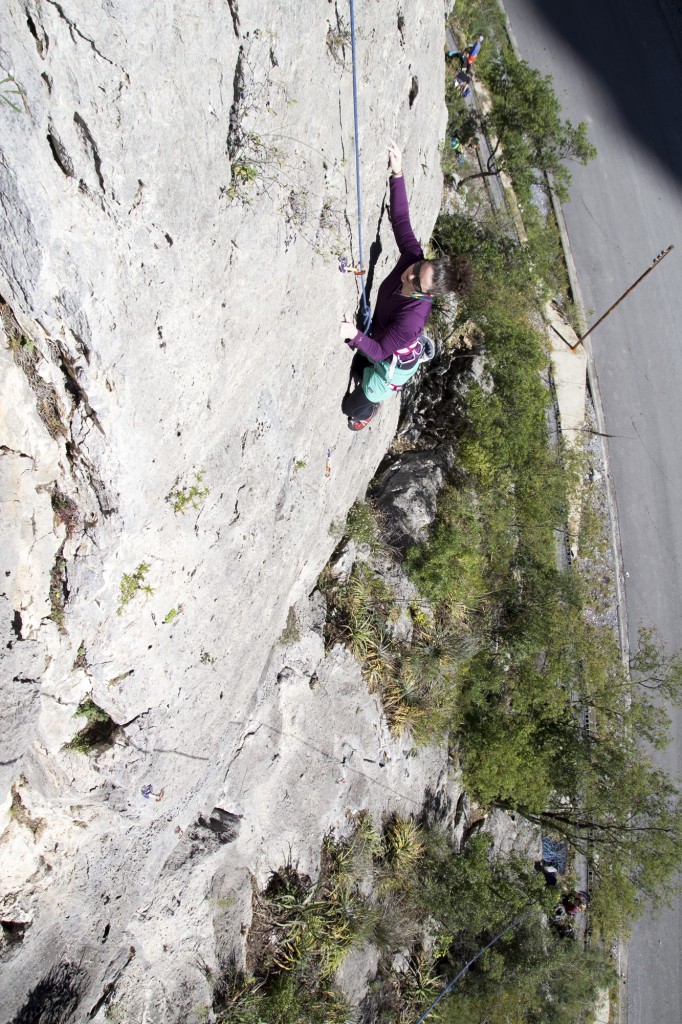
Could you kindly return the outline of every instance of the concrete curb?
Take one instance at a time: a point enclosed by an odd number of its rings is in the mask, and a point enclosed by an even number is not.
[[[628,669],[630,655],[627,612],[621,544],[614,482],[611,469],[605,423],[597,373],[591,345],[591,339],[587,338],[583,344],[587,359],[586,369],[587,385],[594,407],[600,438],[605,475],[612,548],[614,556],[616,601],[617,606],[620,650],[623,663]],[[568,273],[570,287],[583,329],[586,325],[581,290],[561,203],[551,189],[553,207]],[[615,951],[619,978],[618,1018],[619,1024],[628,1024],[627,981],[627,944],[620,940]],[[682,60],[682,14],[672,8],[670,0],[658,0],[668,22],[678,51]],[[515,54],[520,57],[520,50],[502,0],[496,0],[504,17],[508,36]]]
[[[601,436],[601,443],[607,483],[607,495],[616,573],[615,581],[619,628],[619,639],[624,665],[629,666],[629,646],[627,614],[621,546],[614,484],[610,466],[607,436]],[[552,201],[568,270],[569,282],[575,303],[580,312],[580,316],[584,321],[584,307],[579,283],[560,201],[552,193]],[[606,428],[596,368],[591,345],[591,339],[587,338],[582,344],[587,356],[587,384],[593,403],[599,431],[602,435],[606,435]]]
[[[629,644],[627,622],[627,614],[621,546],[614,484],[610,466],[607,437],[602,435],[601,442],[607,485],[607,495],[616,573],[615,581],[619,628],[619,641],[624,665],[629,665]],[[568,273],[570,287],[581,322],[581,327],[586,326],[581,289],[561,204],[553,189],[551,189],[552,203]],[[587,356],[587,385],[594,405],[599,433],[606,435],[605,420],[590,337],[582,344]],[[502,0],[496,0],[505,19],[507,33],[514,52],[520,58],[520,50]],[[659,0],[664,7],[667,0]],[[551,174],[547,179],[552,184]],[[679,23],[682,27],[682,16]]]
[[[624,575],[615,489],[610,463],[605,421],[596,368],[589,336],[582,344],[586,354],[587,386],[593,402],[600,438],[602,457],[605,473],[606,489],[612,550],[614,555],[616,602],[617,606],[620,650],[624,666],[628,669],[630,655]],[[562,208],[560,201],[552,191],[552,202],[565,258],[571,291],[581,320],[584,326],[584,307],[581,291]],[[627,981],[627,944],[619,939],[615,952],[618,976],[618,1024],[628,1024]]]

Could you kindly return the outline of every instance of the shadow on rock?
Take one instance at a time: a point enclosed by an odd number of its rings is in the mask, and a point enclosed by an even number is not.
[[[79,1003],[84,973],[78,965],[69,962],[59,964],[51,970],[35,987],[29,994],[24,1005],[9,1024],[67,1024],[77,1008]]]

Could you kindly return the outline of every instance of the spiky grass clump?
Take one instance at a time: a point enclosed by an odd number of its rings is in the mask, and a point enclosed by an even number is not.
[[[425,847],[420,828],[413,819],[396,816],[390,819],[384,830],[383,839],[383,851],[384,861],[393,877],[403,883],[412,877],[424,855]]]

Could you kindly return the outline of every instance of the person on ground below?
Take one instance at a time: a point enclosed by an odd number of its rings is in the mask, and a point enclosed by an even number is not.
[[[580,912],[586,910],[588,903],[587,895],[582,889],[562,895],[561,904],[566,913],[571,916],[575,916]]]
[[[469,260],[462,256],[449,260],[426,260],[410,224],[408,201],[402,171],[402,155],[396,144],[391,141],[389,147],[391,221],[400,256],[396,265],[379,287],[370,332],[362,333],[345,315],[340,328],[340,337],[356,351],[351,372],[357,387],[345,395],[341,409],[348,417],[349,429],[360,430],[371,420],[381,402],[403,386],[416,371],[423,353],[422,331],[430,315],[433,297],[450,292],[462,294],[471,288],[473,274]]]

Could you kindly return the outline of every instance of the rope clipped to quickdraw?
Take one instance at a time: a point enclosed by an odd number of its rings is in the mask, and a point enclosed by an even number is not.
[[[355,149],[356,180],[358,227],[358,244],[359,260],[358,267],[354,270],[360,281],[362,294],[358,318],[362,329],[365,333],[369,328],[371,320],[371,310],[367,299],[365,285],[365,272],[363,258],[361,189],[359,141],[358,108],[358,98],[356,64],[356,44],[355,21],[354,0],[349,0],[350,6],[351,41],[352,51],[352,68],[354,119]],[[347,270],[344,265],[343,270]]]
[[[415,1024],[421,1024],[437,1005],[454,987],[457,982],[466,972],[485,952],[508,932],[536,911],[534,907],[526,913],[518,917],[501,932],[497,935],[470,960],[440,994]]]

